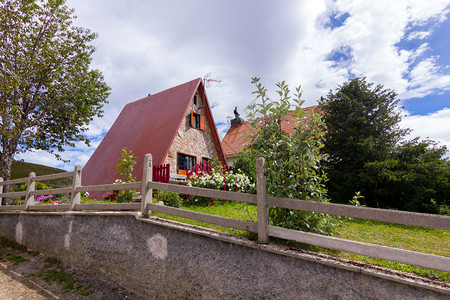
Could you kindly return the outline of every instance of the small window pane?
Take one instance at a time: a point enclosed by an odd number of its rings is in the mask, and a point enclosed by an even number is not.
[[[195,128],[200,128],[200,115],[195,113],[193,113],[192,118],[193,118],[192,122],[192,126]]]
[[[179,153],[178,156],[178,169],[181,170],[185,170],[190,169],[195,166],[195,160],[196,160],[194,156],[187,155]]]

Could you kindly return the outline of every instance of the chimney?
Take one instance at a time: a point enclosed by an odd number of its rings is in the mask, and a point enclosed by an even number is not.
[[[241,117],[240,119],[240,115],[237,110],[237,105],[234,110],[234,112],[235,118],[230,121],[231,122],[231,126],[239,125],[243,123],[244,121]]]

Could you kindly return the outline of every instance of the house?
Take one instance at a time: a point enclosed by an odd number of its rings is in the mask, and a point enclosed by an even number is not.
[[[249,122],[242,119],[237,112],[235,108],[235,118],[231,120],[231,125],[229,129],[222,140],[222,146],[224,154],[228,164],[232,166],[237,159],[240,152],[244,151],[248,147],[250,146],[251,141],[247,139],[247,135],[254,133],[250,126]],[[295,132],[295,122],[293,122],[292,117],[288,115],[284,116],[281,124],[281,128],[285,133],[290,134]],[[309,107],[303,108],[307,113],[314,112],[320,112],[320,106],[311,106]]]
[[[202,79],[199,78],[127,104],[122,111],[98,147],[83,168],[82,185],[93,185],[113,183],[119,177],[116,172],[116,166],[122,151],[125,147],[135,155],[137,163],[132,173],[138,182],[142,180],[144,155],[151,152],[153,160],[153,165],[170,164],[170,174],[186,174],[186,169],[190,168],[204,160],[210,160],[217,157],[222,163],[226,163],[218,133],[213,117]]]

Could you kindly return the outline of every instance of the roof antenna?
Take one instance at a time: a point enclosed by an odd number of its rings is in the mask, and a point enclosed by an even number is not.
[[[219,83],[222,81],[220,80],[210,78],[211,72],[207,73],[203,78],[203,80],[205,87],[209,88],[210,87],[215,83]]]

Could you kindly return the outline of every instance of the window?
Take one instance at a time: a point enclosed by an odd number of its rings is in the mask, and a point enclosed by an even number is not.
[[[178,153],[178,170],[182,170],[185,171],[188,169],[190,169],[195,166],[196,161],[196,157],[194,156],[189,155],[181,153]]]
[[[192,127],[196,128],[200,128],[200,115],[196,113],[192,113],[192,118],[191,123]]]
[[[194,113],[194,111],[191,111],[191,125],[194,129],[195,128],[202,130],[205,130],[205,117],[197,113]]]
[[[198,105],[198,99],[197,95],[194,95],[193,102],[194,105]]]

